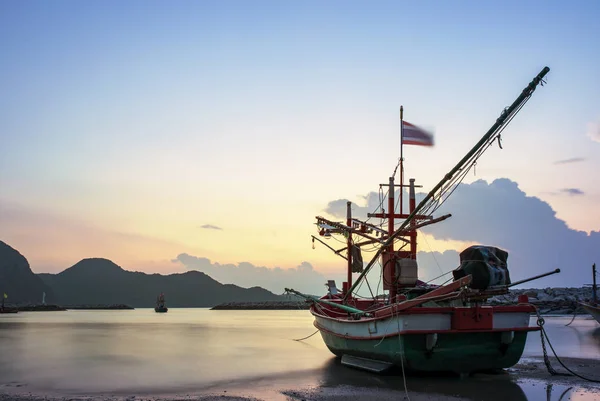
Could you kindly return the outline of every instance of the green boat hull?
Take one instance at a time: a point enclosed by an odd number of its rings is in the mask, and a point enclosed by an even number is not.
[[[337,356],[347,355],[388,362],[412,372],[445,372],[466,373],[503,369],[513,366],[518,362],[522,355],[525,346],[527,335],[527,331],[515,331],[511,344],[502,344],[500,332],[462,333],[442,333],[438,334],[436,346],[430,351],[426,350],[426,334],[407,334],[379,339],[349,339],[332,334],[325,331],[321,331],[322,338],[330,351]]]

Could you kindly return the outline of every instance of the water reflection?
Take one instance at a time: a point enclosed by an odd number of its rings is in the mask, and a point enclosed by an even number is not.
[[[407,388],[412,392],[436,394],[474,400],[499,401],[565,401],[569,400],[592,401],[600,400],[600,392],[586,389],[580,387],[550,382],[555,379],[550,376],[545,380],[520,379],[518,375],[504,371],[494,373],[481,373],[462,379],[455,375],[435,376],[410,374],[406,376]],[[323,365],[322,372],[323,376],[321,383],[324,387],[349,386],[397,391],[400,395],[404,394],[404,385],[401,371],[397,370],[391,371],[384,375],[365,372],[343,366],[338,358],[333,358]]]
[[[321,343],[301,344],[290,339],[305,336],[307,328],[311,327],[311,318],[305,314],[290,314],[288,310],[251,313],[235,311],[212,311],[204,309],[171,310],[165,315],[155,314],[153,310],[140,310],[131,311],[99,311],[88,312],[78,311],[20,314],[17,319],[0,320],[0,385],[11,381],[22,382],[35,391],[52,391],[70,393],[90,393],[140,391],[150,392],[200,388],[228,378],[238,379],[258,375],[266,376],[281,372],[314,368],[329,355]]]
[[[477,374],[467,378],[461,379],[456,375],[450,374],[439,376],[408,374],[406,378],[408,391],[431,393],[449,396],[460,397],[476,400],[504,401],[508,400],[521,401],[528,401],[527,397],[519,384],[514,381],[511,375],[504,371],[494,374]],[[403,379],[401,370],[395,369],[383,375],[372,374],[343,366],[338,358],[329,360],[323,368],[323,379],[322,384],[327,387],[332,387],[342,385],[350,385],[362,387],[369,387],[400,391],[404,391]]]
[[[195,391],[234,382],[245,388],[255,387],[259,381],[267,389],[320,386],[329,387],[344,385],[404,392],[402,372],[397,370],[385,375],[375,375],[342,366],[326,348],[318,335],[301,342],[291,340],[304,337],[313,332],[312,317],[304,311],[211,311],[203,309],[175,309],[166,314],[155,314],[153,310],[117,311],[77,311],[42,313],[30,312],[0,318],[0,387],[12,383],[23,383],[28,391],[84,394],[107,393],[149,393]],[[477,400],[585,400],[588,393],[556,384],[550,385],[540,381],[522,381],[513,371],[495,374],[480,374],[464,379],[451,375],[441,377],[407,376],[407,386],[410,391],[434,393]],[[600,359],[600,329],[595,321],[577,320],[569,327],[564,326],[570,318],[546,318],[546,328],[559,356]],[[525,356],[541,355],[539,336],[535,333],[528,338]]]
[[[547,384],[546,387],[546,399],[547,401],[551,401],[555,398],[552,397],[553,393],[554,385],[552,384]],[[558,401],[563,401],[563,398],[573,389],[573,385],[563,390],[558,399]]]
[[[565,326],[572,319],[568,316],[545,317],[546,324],[544,326],[552,343],[558,355],[573,358],[589,358],[600,359],[600,342],[598,336],[598,323],[589,316],[579,317],[569,326]],[[530,333],[527,338],[524,356],[543,356],[542,351],[539,333]],[[531,318],[530,325],[535,325],[535,318]]]

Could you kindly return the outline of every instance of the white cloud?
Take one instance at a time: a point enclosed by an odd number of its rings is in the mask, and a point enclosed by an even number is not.
[[[597,121],[588,123],[587,128],[587,136],[592,140],[596,142],[600,142],[600,120]]]
[[[600,232],[594,231],[589,234],[569,228],[565,222],[557,218],[555,212],[549,204],[536,197],[528,196],[518,188],[517,183],[507,179],[498,179],[490,183],[482,180],[462,185],[440,210],[440,214],[452,213],[453,217],[439,224],[424,229],[436,238],[478,242],[482,244],[498,246],[509,252],[508,264],[511,271],[511,278],[515,281],[558,268],[562,269],[562,273],[533,282],[527,285],[536,286],[580,286],[590,281],[592,263],[600,261]]]
[[[536,197],[528,196],[520,190],[517,183],[505,178],[488,183],[482,179],[470,184],[462,184],[438,211],[436,217],[451,212],[452,218],[422,229],[437,239],[470,242],[500,247],[509,252],[508,266],[511,271],[511,278],[515,281],[559,268],[562,273],[529,283],[526,285],[543,287],[550,286],[580,286],[591,281],[591,263],[600,263],[600,231],[593,231],[589,234],[569,228],[565,222],[556,217],[556,213],[549,204]],[[448,251],[443,254],[424,252],[418,254],[421,279],[427,280],[440,274],[440,269],[445,272],[459,266],[458,252]],[[325,212],[339,218],[344,215],[345,199],[329,202]],[[378,205],[378,195],[373,192],[365,197],[370,207]],[[581,190],[571,188],[564,192],[581,196]],[[356,211],[363,215],[365,207],[355,206]],[[422,198],[425,194],[419,193],[416,198]]]
[[[259,266],[246,262],[235,264],[225,264],[213,263],[207,258],[181,253],[171,262],[183,265],[190,270],[197,270],[205,273],[222,284],[234,284],[245,288],[259,286],[278,294],[282,294],[285,288],[292,288],[301,292],[317,295],[322,295],[325,291],[325,285],[327,278],[313,268],[309,262],[303,262],[295,268],[285,269],[278,267],[270,268]],[[337,281],[337,286],[341,288],[341,281]],[[344,272],[339,272],[341,278]]]

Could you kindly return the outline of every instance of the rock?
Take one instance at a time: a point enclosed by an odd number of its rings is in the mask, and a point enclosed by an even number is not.
[[[40,305],[27,305],[19,306],[16,308],[20,311],[65,311],[66,309],[58,305],[47,305],[49,304],[44,305],[38,304]]]
[[[108,305],[72,305],[66,306],[67,309],[76,310],[131,310],[135,309],[131,306],[123,304],[110,304]]]
[[[530,303],[534,304],[540,308],[541,313],[564,314],[573,314],[580,307],[579,302],[590,299],[592,295],[591,288],[587,287],[581,288],[570,288],[520,289],[511,289],[509,293],[505,295],[492,297],[488,299],[488,303],[492,305],[499,305],[516,303],[519,295],[527,295]]]
[[[553,297],[550,295],[545,291],[544,292],[538,293],[538,300],[542,302],[548,302],[553,300]]]
[[[310,304],[305,302],[285,301],[267,301],[265,302],[234,302],[224,303],[211,308],[213,310],[283,310],[306,309],[310,309]]]

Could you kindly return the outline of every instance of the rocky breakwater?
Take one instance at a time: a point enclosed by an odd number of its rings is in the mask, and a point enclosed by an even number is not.
[[[100,305],[72,305],[66,306],[67,309],[72,310],[132,310],[135,309],[131,306],[123,304],[108,304],[104,305],[102,304]]]
[[[29,312],[44,311],[63,311],[67,310],[63,307],[58,305],[48,304],[31,304],[27,305],[21,305],[15,308],[21,312],[25,311]]]
[[[523,294],[528,296],[530,303],[537,306],[542,314],[573,314],[577,310],[578,313],[584,313],[579,303],[589,301],[592,296],[592,290],[587,286],[582,288],[556,288],[534,289],[518,289],[510,290],[509,294],[496,296],[489,299],[489,304],[494,305],[513,304],[518,302],[518,297]]]
[[[264,302],[231,302],[220,304],[210,309],[212,310],[288,310],[309,309],[310,305],[311,304],[303,301],[266,301]]]
[[[11,305],[13,306],[7,304],[5,308],[6,310],[14,309],[22,312],[25,311],[29,312],[38,311],[54,311],[77,310],[133,310],[134,308],[128,305],[122,304],[91,305],[68,305],[64,306],[51,304],[27,304]]]

